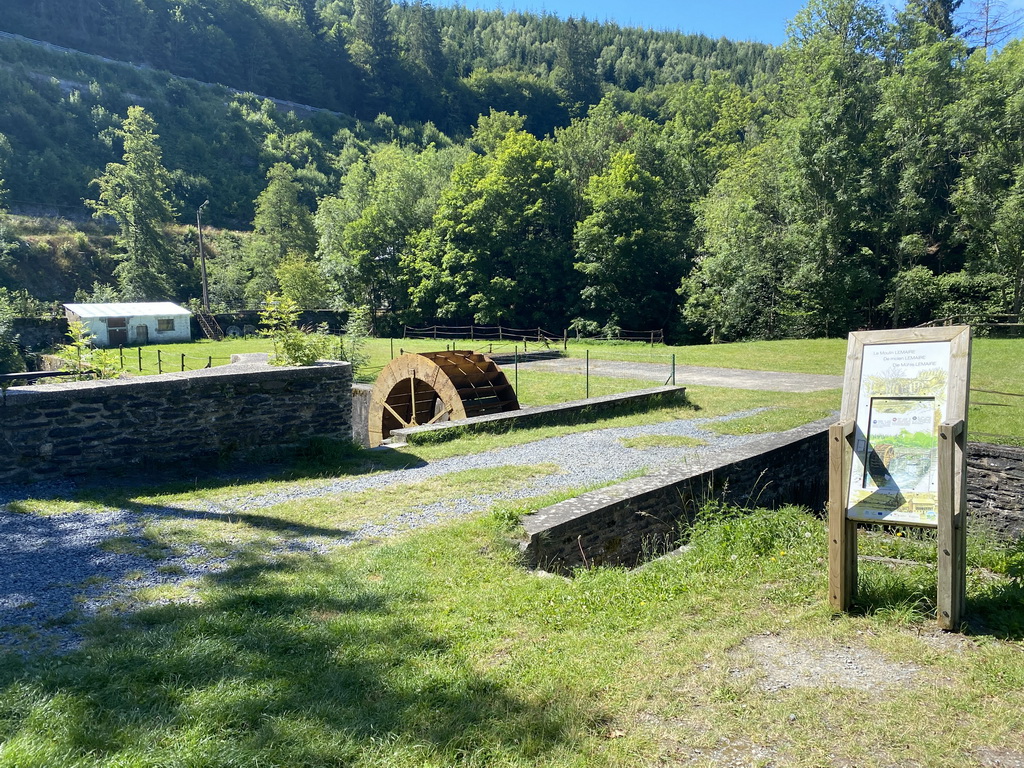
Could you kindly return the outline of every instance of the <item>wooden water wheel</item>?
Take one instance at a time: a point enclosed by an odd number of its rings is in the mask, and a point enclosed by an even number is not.
[[[391,430],[520,409],[516,395],[501,369],[487,356],[470,351],[444,351],[421,353],[408,353],[394,359],[383,369],[372,389],[369,410],[369,440],[371,447],[379,445],[391,435]]]

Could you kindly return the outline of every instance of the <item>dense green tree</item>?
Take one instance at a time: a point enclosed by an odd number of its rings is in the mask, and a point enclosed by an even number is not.
[[[989,62],[979,53],[972,57],[969,69],[970,87],[966,96],[956,107],[953,118],[965,151],[963,174],[957,182],[951,198],[958,215],[958,235],[967,248],[969,265],[974,272],[1000,272],[1012,282],[1012,310],[1019,313],[1024,302],[1024,164],[1024,42],[1015,40]]]
[[[0,374],[21,372],[25,370],[25,364],[17,345],[17,337],[14,331],[13,322],[15,315],[14,309],[8,299],[7,292],[4,288],[0,287]]]
[[[467,155],[466,149],[438,149],[431,147],[419,152],[393,144],[379,145],[364,158],[351,166],[343,180],[340,195],[322,198],[316,217],[316,226],[320,236],[319,251],[326,268],[339,285],[342,299],[348,305],[367,308],[375,316],[384,311],[402,312],[408,303],[408,289],[401,274],[400,260],[409,249],[411,239],[432,221],[442,189],[447,183],[456,162]]]
[[[567,316],[566,297],[577,295],[578,285],[572,265],[571,246],[573,200],[568,177],[555,165],[552,146],[524,132],[514,131],[507,134],[491,154],[471,158],[455,168],[451,183],[443,193],[431,227],[421,237],[414,252],[404,262],[411,279],[414,308],[423,316],[472,319],[480,323],[502,323],[527,327],[563,325]]]
[[[590,105],[597,103],[601,95],[596,74],[595,54],[591,42],[584,34],[576,20],[571,17],[566,22],[563,30],[556,43],[557,49],[555,64],[552,74],[555,85],[561,94],[566,107],[572,116],[582,116]]]
[[[108,163],[103,174],[93,181],[99,188],[98,199],[84,201],[94,209],[96,217],[112,216],[119,226],[118,243],[123,252],[120,263],[115,271],[122,299],[127,301],[166,300],[174,296],[173,287],[176,273],[181,265],[175,262],[163,228],[173,221],[175,216],[169,195],[170,177],[163,165],[155,121],[142,107],[134,106],[128,109],[127,116],[117,134],[124,144],[122,163]]]
[[[304,256],[294,255],[285,259],[275,270],[275,277],[281,288],[282,295],[301,309],[327,309],[333,302],[334,297],[330,284],[326,278],[320,264]]]
[[[684,317],[713,341],[728,341],[745,338],[780,338],[797,333],[800,317],[798,308],[799,288],[795,285],[798,254],[788,241],[786,199],[791,192],[782,185],[789,177],[779,140],[771,140],[756,147],[723,172],[712,191],[699,205],[699,224],[703,237],[703,247],[694,270],[683,283],[681,292],[685,300]]]
[[[623,152],[615,156],[606,172],[592,177],[584,196],[592,212],[575,228],[576,261],[574,265],[585,277],[581,295],[584,305],[593,315],[591,319],[602,324],[609,322],[620,327],[637,330],[666,327],[673,318],[677,297],[675,289],[683,275],[686,264],[673,239],[673,229],[666,206],[666,188],[661,178],[643,169],[633,153]]]
[[[255,201],[256,213],[253,223],[253,234],[249,242],[249,267],[252,275],[246,288],[248,303],[254,306],[265,293],[276,292],[278,286],[275,271],[287,258],[308,259],[315,253],[317,240],[311,213],[299,200],[300,187],[295,180],[295,169],[287,163],[275,163],[267,173],[267,185]]]

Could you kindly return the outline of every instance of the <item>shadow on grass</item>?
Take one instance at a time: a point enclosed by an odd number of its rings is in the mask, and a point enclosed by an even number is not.
[[[147,468],[145,476],[93,477],[78,480],[78,490],[70,495],[70,500],[95,503],[118,507],[127,507],[133,497],[141,495],[165,495],[226,488],[239,485],[263,482],[346,477],[421,467],[427,464],[423,459],[394,449],[368,449],[343,441],[317,440],[311,442],[287,461],[278,461],[237,470],[216,464],[155,471]],[[24,497],[34,496],[35,488],[25,487]]]
[[[415,588],[367,580],[342,564],[309,556],[270,564],[254,559],[210,578],[203,604],[177,604],[145,609],[128,618],[96,620],[88,646],[55,662],[11,659],[0,665],[0,739],[12,764],[46,764],[47,755],[60,755],[62,764],[177,764],[388,765],[508,762],[514,756],[528,766],[562,744],[572,723],[557,706],[528,701],[477,670],[461,652],[459,638],[437,631],[422,613],[422,598]]]
[[[853,615],[875,615],[919,621],[934,621],[936,608],[936,575],[934,566],[890,567],[877,565],[869,569],[863,569],[853,610]],[[1018,641],[1024,639],[1024,584],[1018,574],[1002,580],[969,572],[967,599],[963,618],[964,630],[967,634],[979,636],[986,635],[1005,640]]]

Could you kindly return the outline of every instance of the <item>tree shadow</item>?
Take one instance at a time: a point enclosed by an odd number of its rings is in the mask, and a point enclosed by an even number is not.
[[[79,476],[70,481],[32,483],[25,485],[6,485],[0,495],[0,505],[16,504],[31,500],[51,500],[56,499],[116,507],[126,507],[134,497],[145,495],[167,495],[228,488],[240,485],[265,482],[356,477],[383,471],[396,471],[426,466],[428,462],[401,449],[387,448],[368,449],[338,441],[321,441],[332,445],[316,449],[310,454],[299,453],[287,462],[278,461],[252,466],[234,468],[216,464],[208,465],[196,464],[165,468],[148,466],[131,474],[111,474]]]
[[[0,737],[45,738],[71,761],[114,762],[143,744],[156,745],[150,759],[160,764],[161,756],[213,765],[229,752],[239,764],[346,765],[383,750],[415,751],[429,763],[454,765],[470,754],[475,765],[513,755],[540,758],[563,743],[572,725],[564,707],[546,705],[513,693],[500,679],[477,671],[453,631],[427,630],[434,623],[422,615],[422,599],[415,589],[368,581],[343,565],[323,558],[307,557],[270,563],[254,559],[212,576],[202,603],[158,606],[92,623],[89,645],[54,664],[23,660],[0,665],[0,698],[9,704]],[[52,707],[53,728],[32,712],[38,706]],[[10,696],[14,688],[32,695]]]
[[[935,620],[937,580],[934,565],[926,566],[922,565],[913,567],[877,568],[869,578],[861,578],[851,614],[865,616],[886,613],[893,614],[902,613],[923,621]],[[1000,579],[968,574],[969,589],[964,610],[962,631],[969,635],[994,637],[1002,640],[1017,641],[1024,639],[1024,583],[1018,575]]]

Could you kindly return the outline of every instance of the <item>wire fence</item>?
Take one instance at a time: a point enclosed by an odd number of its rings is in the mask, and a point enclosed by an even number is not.
[[[215,360],[218,364],[230,362],[230,356],[195,356],[182,353],[174,353],[158,348],[146,348],[141,346],[133,348],[117,347],[118,367],[123,371],[135,371],[139,373],[145,373],[153,371],[157,373],[206,369],[214,367]]]
[[[1001,409],[1010,408],[1010,412],[1000,412],[1010,418],[994,419],[993,421],[1005,423],[1011,420],[1024,408],[1024,393],[1006,392],[972,387],[970,393],[987,396],[988,400],[972,398],[969,405],[973,408],[988,409]],[[1020,434],[1012,435],[1008,434],[983,432],[970,429],[971,438],[980,438],[1024,446],[1024,437]],[[993,397],[1011,398],[1011,402],[996,402]]]
[[[429,338],[440,339],[499,340],[534,341],[538,343],[565,343],[570,339],[578,341],[636,341],[657,344],[664,344],[664,333],[663,329],[651,330],[642,330],[610,329],[595,335],[585,335],[566,329],[559,334],[541,327],[525,329],[502,326],[472,325],[455,326],[439,325],[416,327],[405,325],[403,329],[403,338],[424,339]]]
[[[995,331],[1001,334],[1019,334],[1024,331],[1024,315],[1017,313],[967,313],[930,320],[916,327],[935,327],[957,325],[970,325],[975,332],[980,332],[985,335]]]

